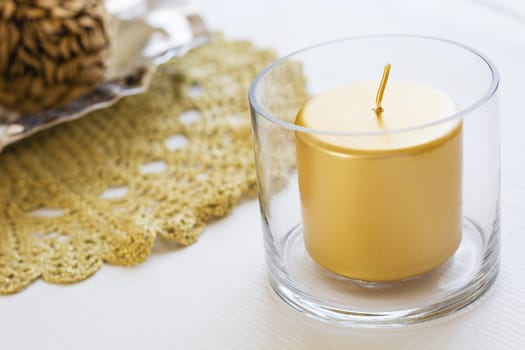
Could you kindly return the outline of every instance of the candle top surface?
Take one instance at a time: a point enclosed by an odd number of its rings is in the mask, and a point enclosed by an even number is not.
[[[408,128],[436,121],[454,114],[459,111],[457,104],[449,97],[443,93],[427,86],[415,83],[396,81],[389,81],[385,91],[382,104],[383,110],[379,118],[375,112],[375,99],[378,87],[377,82],[369,82],[357,83],[333,89],[314,97],[305,104],[298,114],[295,121],[296,125],[318,130],[345,132],[376,132]],[[316,140],[336,148],[361,150],[368,151],[394,150],[430,145],[452,135],[461,128],[461,120],[453,120],[428,127],[404,132],[386,133],[377,135],[349,136],[339,136],[297,132],[298,136]]]

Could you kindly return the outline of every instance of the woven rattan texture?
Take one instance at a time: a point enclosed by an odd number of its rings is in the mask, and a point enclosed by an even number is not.
[[[7,148],[0,156],[0,294],[16,293],[38,278],[51,283],[71,283],[83,280],[96,272],[104,262],[117,265],[132,265],[143,262],[151,253],[153,244],[158,237],[186,246],[196,241],[208,222],[227,215],[243,196],[253,196],[257,189],[253,162],[247,90],[255,75],[275,58],[271,51],[255,49],[249,42],[229,41],[216,37],[208,43],[160,67],[146,93],[126,98],[112,107],[94,112],[80,120],[61,125]],[[282,96],[304,99],[302,74],[281,77],[291,83]]]

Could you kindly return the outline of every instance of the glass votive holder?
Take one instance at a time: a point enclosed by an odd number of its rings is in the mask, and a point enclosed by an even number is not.
[[[262,71],[252,85],[249,94],[252,116],[255,155],[267,266],[271,286],[283,300],[298,311],[327,322],[372,327],[407,325],[452,314],[480,298],[496,280],[499,263],[499,196],[500,192],[498,87],[499,79],[497,69],[487,57],[473,49],[451,41],[430,37],[403,35],[383,35],[352,38],[325,43],[298,51],[277,61]],[[312,98],[335,88],[379,80],[383,67],[387,62],[392,65],[391,82],[408,82],[427,87],[453,101],[456,110],[433,120],[385,130],[313,128],[298,123],[299,112]],[[355,96],[335,100],[325,113],[332,113],[342,105],[352,106]],[[425,103],[418,94],[397,102],[401,107]],[[370,112],[362,118],[374,118],[374,101],[370,100]],[[432,107],[421,108],[420,114],[428,113]],[[393,145],[384,149],[369,145]],[[387,83],[384,96],[390,93]],[[385,114],[388,108],[385,96]]]

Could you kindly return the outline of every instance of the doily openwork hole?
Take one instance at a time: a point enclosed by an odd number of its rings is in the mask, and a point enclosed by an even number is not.
[[[64,215],[65,211],[64,209],[56,208],[49,208],[43,207],[30,211],[28,214],[31,216],[39,217],[56,218],[61,217]]]
[[[197,98],[201,96],[203,92],[203,91],[202,87],[198,84],[192,84],[194,85],[190,85],[186,90],[187,94],[192,98]]]
[[[190,109],[181,113],[179,117],[179,121],[183,124],[188,125],[192,124],[200,120],[201,118],[201,114],[198,110],[194,109]]]
[[[165,145],[168,150],[173,151],[184,148],[185,147],[189,144],[189,142],[188,138],[181,134],[177,134],[175,135],[169,136],[169,137],[165,139]]]
[[[116,199],[124,197],[128,194],[129,190],[128,186],[118,186],[114,187],[111,187],[107,188],[104,192],[100,194],[99,198],[104,199]]]
[[[142,174],[156,174],[161,173],[167,170],[167,165],[165,161],[159,160],[160,161],[155,161],[147,163],[142,165],[140,170]]]

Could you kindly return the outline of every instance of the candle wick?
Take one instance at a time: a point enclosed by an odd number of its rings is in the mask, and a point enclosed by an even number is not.
[[[391,64],[387,63],[384,68],[383,74],[381,80],[377,93],[376,98],[376,108],[374,108],[374,112],[375,112],[377,117],[380,118],[382,113],[384,110],[381,104],[382,104],[383,96],[385,91],[389,76],[391,68]]]

